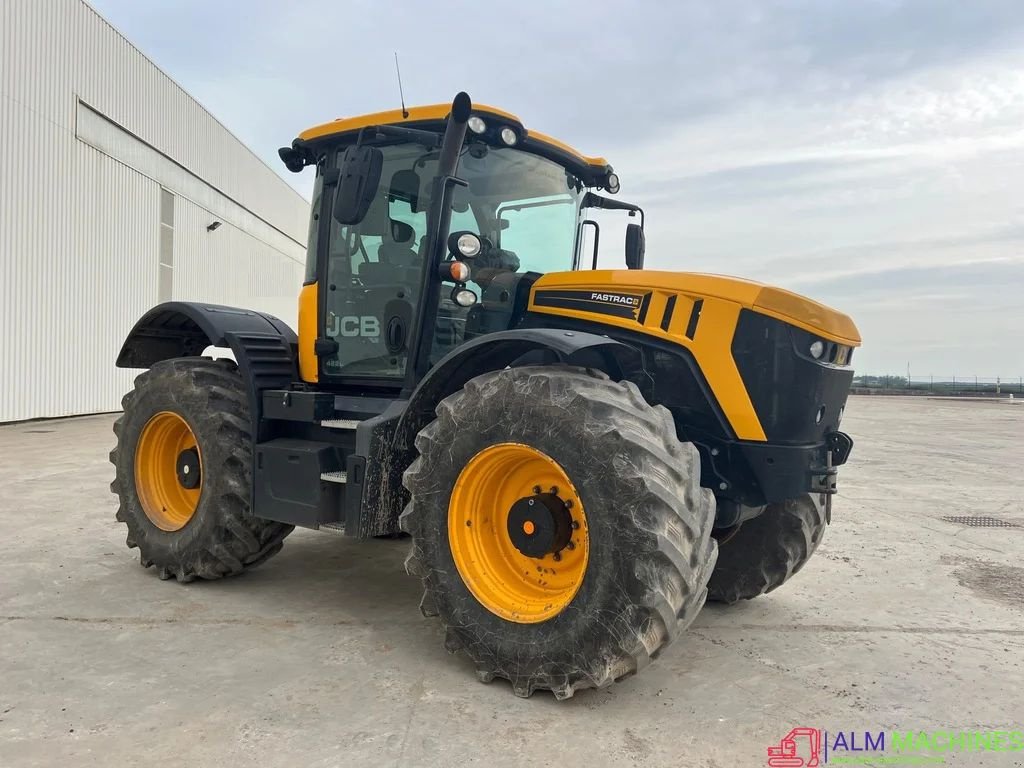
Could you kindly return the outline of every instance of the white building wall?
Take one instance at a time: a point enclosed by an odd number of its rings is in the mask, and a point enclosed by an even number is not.
[[[136,320],[162,298],[234,304],[271,311],[294,326],[296,297],[302,280],[308,203],[81,0],[3,0],[0,4],[0,323],[0,421],[116,410],[135,373],[113,367],[121,342]],[[173,234],[161,253],[161,190],[173,193]],[[171,262],[170,279],[161,284],[161,259]],[[215,231],[206,230],[215,220],[222,223]]]

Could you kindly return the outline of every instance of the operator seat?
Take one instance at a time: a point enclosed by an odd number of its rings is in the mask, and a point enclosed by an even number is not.
[[[367,286],[376,286],[390,284],[413,286],[418,284],[420,268],[419,255],[413,247],[415,236],[413,228],[405,222],[391,220],[377,252],[378,261],[361,262],[357,267],[359,279]]]
[[[412,266],[419,258],[415,245],[415,232],[413,227],[405,222],[391,219],[389,223],[389,232],[390,238],[386,235],[383,240],[378,253],[381,262],[403,266]]]

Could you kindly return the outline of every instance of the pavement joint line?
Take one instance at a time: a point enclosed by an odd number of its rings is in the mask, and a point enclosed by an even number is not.
[[[732,631],[766,631],[789,632],[858,633],[864,634],[889,632],[903,634],[966,635],[989,635],[1024,636],[1024,629],[980,628],[936,627],[912,627],[893,625],[840,625],[818,624],[788,625],[731,624],[721,624],[703,625],[691,631],[727,630]]]
[[[373,626],[373,621],[360,619],[331,621],[277,618],[273,617],[208,619],[171,617],[159,618],[125,617],[90,617],[7,615],[0,617],[0,623],[27,622],[62,622],[82,624],[138,626],[145,627],[152,627],[176,624],[204,626],[260,626],[272,628],[285,628],[316,626]],[[400,624],[410,626],[422,626],[422,622],[418,618]]]

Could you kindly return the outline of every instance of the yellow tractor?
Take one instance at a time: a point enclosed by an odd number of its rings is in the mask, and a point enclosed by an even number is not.
[[[461,93],[450,103],[337,120],[306,131],[279,153],[290,171],[316,167],[305,280],[299,299],[298,335],[277,318],[259,312],[192,302],[165,302],[143,315],[125,341],[116,365],[142,369],[114,427],[117,513],[144,565],[181,582],[238,574],[277,553],[294,526],[336,529],[359,539],[407,533],[411,538],[406,570],[423,581],[422,613],[441,619],[447,649],[466,653],[482,681],[505,677],[519,696],[549,689],[560,700],[583,688],[602,687],[641,669],[690,624],[707,599],[731,603],[773,590],[799,570],[818,546],[830,517],[838,466],[846,461],[853,443],[839,428],[852,376],[851,357],[861,338],[848,316],[784,290],[722,276],[644,270],[643,211],[613,198],[620,185],[612,167]],[[597,269],[597,208],[628,215],[622,270]],[[230,349],[234,361],[204,356],[211,347]]]

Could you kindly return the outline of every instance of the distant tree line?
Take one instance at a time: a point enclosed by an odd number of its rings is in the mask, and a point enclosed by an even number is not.
[[[855,376],[852,386],[861,388],[902,390],[954,394],[969,394],[974,393],[989,394],[1024,393],[1024,377],[932,376],[917,376],[909,377],[898,375],[876,375],[863,374]]]

